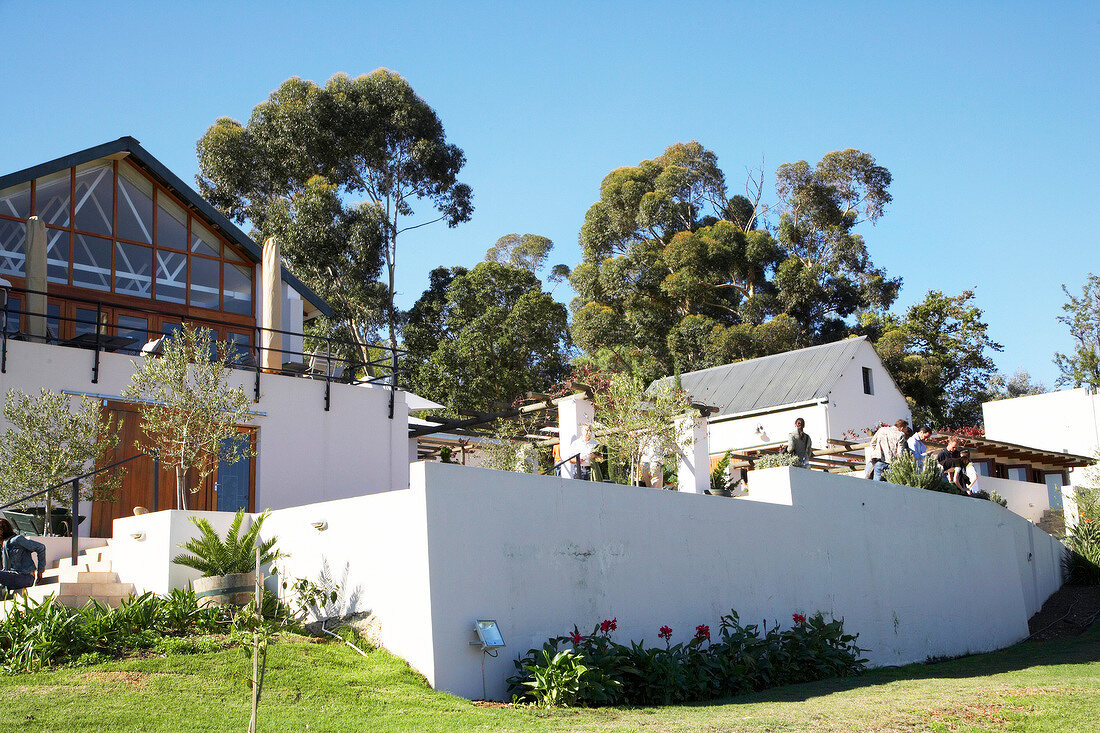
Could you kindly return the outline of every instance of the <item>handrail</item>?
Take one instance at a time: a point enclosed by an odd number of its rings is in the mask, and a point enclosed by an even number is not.
[[[79,529],[78,510],[80,481],[130,462],[139,458],[152,456],[154,460],[154,511],[157,510],[159,487],[159,455],[155,453],[148,453],[140,452],[132,456],[103,467],[66,480],[55,485],[22,497],[0,507],[0,511],[51,492],[68,484],[72,484],[72,507],[71,512],[73,519],[71,534],[71,563],[75,566],[77,562]],[[49,515],[45,515],[43,521],[43,534],[47,533],[49,529],[48,525]]]
[[[576,461],[578,470],[578,472],[581,466],[580,461],[580,452],[574,455],[560,461],[546,471],[541,473],[541,475],[552,475],[559,468],[565,464],[571,462]]]
[[[117,307],[146,316],[155,316],[194,322],[199,326],[214,326],[230,329],[236,333],[251,331],[250,340],[254,341],[240,357],[232,357],[229,366],[255,372],[254,401],[260,401],[260,376],[263,371],[325,380],[324,409],[329,410],[332,381],[345,381],[351,384],[370,384],[390,387],[390,419],[394,405],[394,393],[399,386],[399,379],[409,371],[400,365],[400,359],[408,354],[408,350],[384,344],[365,343],[356,338],[346,338],[269,328],[256,324],[229,322],[215,318],[193,317],[139,305],[116,306],[109,302],[78,296],[64,295],[17,286],[2,286],[3,298],[3,326],[0,336],[0,373],[6,372],[7,340],[26,336],[13,334],[7,316],[10,310],[18,324],[22,316],[39,316],[59,323],[73,323],[89,327],[94,337],[87,346],[95,350],[92,372],[92,383],[99,383],[100,354],[109,335],[106,328],[124,328],[114,324],[103,324],[104,309]],[[91,315],[84,317],[32,312],[22,302],[18,309],[10,309],[8,293],[42,294],[57,301],[82,304],[96,309],[95,322],[90,321]],[[274,348],[262,344],[265,332],[313,341],[316,346],[310,353],[304,349]],[[308,369],[281,368],[267,371],[262,365],[265,353],[278,354],[277,362],[281,367],[288,356],[296,364],[305,364],[314,357],[324,360],[324,373]],[[144,332],[150,341],[165,336],[164,332],[146,328],[125,328],[127,332],[138,334]],[[357,355],[350,359],[339,353],[341,347],[353,349]],[[369,371],[361,378],[351,377],[354,371],[361,368]],[[344,369],[346,376],[338,378],[334,374],[336,367]],[[56,333],[51,336],[61,342]],[[378,369],[381,374],[371,374]]]

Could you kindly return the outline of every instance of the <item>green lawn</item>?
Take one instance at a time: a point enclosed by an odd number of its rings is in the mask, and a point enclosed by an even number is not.
[[[1074,640],[1022,644],[1005,651],[935,664],[873,671],[857,679],[803,684],[710,704],[662,708],[542,711],[529,708],[487,708],[432,690],[401,661],[379,650],[365,659],[343,645],[290,638],[272,646],[260,719],[260,731],[585,731],[1077,731],[1096,731],[1100,726],[1100,623]],[[132,660],[0,678],[0,731],[244,731],[249,714],[248,663],[240,649],[212,653]]]

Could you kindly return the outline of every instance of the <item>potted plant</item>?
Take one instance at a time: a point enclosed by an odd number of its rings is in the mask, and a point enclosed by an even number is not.
[[[250,600],[256,581],[256,549],[260,531],[268,513],[261,513],[241,535],[244,513],[243,509],[237,512],[224,540],[214,530],[206,519],[192,516],[190,520],[199,530],[201,534],[180,546],[188,552],[175,557],[173,562],[198,570],[203,576],[191,582],[200,606],[244,605]],[[273,562],[280,555],[274,548],[278,539],[274,538],[259,543],[261,565]]]
[[[728,471],[728,466],[732,456],[732,451],[727,451],[715,466],[710,475],[710,491],[711,495],[730,497],[732,496],[732,486],[734,482],[732,481]]]

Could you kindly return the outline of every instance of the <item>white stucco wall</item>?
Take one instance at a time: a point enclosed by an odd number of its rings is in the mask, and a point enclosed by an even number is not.
[[[1085,388],[1079,388],[983,403],[982,408],[987,438],[1025,445],[1052,451],[1073,453],[1079,455],[1093,455],[1100,443],[1100,395],[1089,394]]]
[[[325,381],[266,374],[260,374],[261,399],[250,408],[259,413],[252,423],[259,428],[256,473],[256,509],[281,508],[305,503],[363,495],[407,486],[408,447],[407,414],[403,391],[397,393],[393,420],[388,418],[390,392],[386,389],[332,383],[329,412],[324,410]],[[94,351],[15,341],[8,341],[7,373],[0,374],[0,395],[13,388],[34,395],[43,387],[118,398],[134,371],[133,360],[142,358],[102,352],[98,384],[91,383]],[[233,370],[230,383],[242,387],[250,398],[254,393],[254,372]],[[0,419],[0,430],[7,429]]]
[[[736,451],[760,445],[786,441],[790,433],[794,432],[794,420],[801,416],[805,421],[805,429],[811,436],[812,444],[815,449],[826,445],[826,429],[827,421],[824,404],[812,404],[781,411],[730,419],[711,419],[709,423],[709,448],[711,455],[720,454],[730,449]],[[756,429],[763,426],[765,438],[761,438]]]
[[[383,642],[424,674],[435,688],[474,698],[482,697],[482,660],[488,697],[502,700],[514,658],[577,625],[585,631],[604,618],[618,617],[617,639],[657,643],[658,626],[671,625],[675,642],[688,640],[699,622],[714,626],[733,607],[747,623],[762,619],[789,625],[792,612],[842,616],[875,666],[1002,648],[1027,636],[1027,620],[1061,583],[1058,542],[1020,517],[992,503],[803,469],[755,471],[749,499],[732,499],[421,462],[412,465],[410,489],[273,512],[263,534],[278,535],[289,576],[316,579],[324,564],[345,588],[345,610],[370,610],[376,615]],[[160,543],[183,541],[177,519],[148,515],[116,520],[116,547],[135,528],[161,522]],[[507,646],[495,659],[471,646],[473,622],[481,617],[497,620]],[[148,565],[163,561],[173,550],[151,552],[152,533],[141,548]],[[328,521],[328,529],[319,533],[310,524]],[[130,571],[119,570],[124,581],[137,582]]]
[[[234,518],[234,513],[165,510],[138,516],[125,517],[114,520],[113,538],[109,542],[111,547],[112,569],[118,574],[120,582],[133,583],[137,594],[148,592],[166,594],[175,588],[187,588],[191,580],[200,577],[199,571],[173,563],[172,559],[184,552],[179,547],[200,533],[189,517],[201,517],[206,519],[217,533],[224,537]],[[251,515],[246,515],[241,531],[251,525]]]
[[[1050,509],[1049,491],[1046,485],[1037,483],[1003,479],[992,477],[981,476],[978,480],[977,489],[989,492],[995,491],[1008,502],[1008,509],[1034,523],[1041,520],[1044,511]]]
[[[854,431],[860,441],[864,439],[864,428],[876,426],[881,422],[892,424],[899,419],[911,420],[911,413],[904,397],[898,389],[870,344],[864,342],[845,369],[829,396],[828,411],[829,434],[832,438],[843,439],[845,431]],[[864,394],[863,367],[872,369],[873,395]]]

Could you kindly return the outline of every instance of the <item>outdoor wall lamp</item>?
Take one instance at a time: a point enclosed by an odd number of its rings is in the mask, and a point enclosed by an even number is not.
[[[328,529],[328,522],[325,520],[319,520],[321,521],[312,522],[311,525],[313,528],[319,532],[322,532]]]
[[[502,635],[495,620],[477,620],[475,623],[475,631],[478,637],[478,641],[471,641],[469,645],[480,645],[483,651],[502,648],[506,646],[503,640]]]
[[[130,534],[130,537],[134,540],[138,542],[143,542],[146,538],[146,532],[135,532]]]

